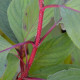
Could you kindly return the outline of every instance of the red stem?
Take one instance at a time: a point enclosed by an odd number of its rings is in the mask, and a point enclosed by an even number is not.
[[[22,53],[22,45],[19,52],[16,48],[16,50],[17,52],[20,57],[21,61],[20,59],[20,63],[21,73],[22,74],[24,70],[24,63],[26,68],[26,65],[23,60]],[[18,56],[18,58],[19,58],[19,57]]]
[[[39,8],[41,9],[44,5],[44,0],[39,0]]]
[[[44,12],[45,9],[54,7],[57,8],[61,7],[72,10],[76,12],[80,13],[80,11],[69,7],[67,7],[63,5],[58,5],[54,4],[52,5],[48,5],[43,7],[42,9]]]
[[[40,6],[39,17],[38,26],[37,30],[37,34],[35,44],[35,46],[32,51],[28,64],[28,70],[29,70],[34,60],[35,55],[37,50],[38,44],[39,46],[40,39],[42,28],[43,19],[44,11],[42,10],[41,9],[44,5],[43,2],[44,4],[44,0],[39,0],[39,8]]]
[[[27,53],[25,45],[24,46],[26,59],[26,65],[25,70],[22,74],[21,77],[25,77],[24,78],[28,76],[28,60]]]
[[[20,60],[20,62],[21,74],[24,72],[24,66],[22,62]],[[22,53],[23,46],[21,46],[20,49],[20,57],[23,61],[23,55],[22,57],[23,51]]]
[[[20,71],[17,75],[16,80],[18,80],[18,76],[19,76],[21,72]]]

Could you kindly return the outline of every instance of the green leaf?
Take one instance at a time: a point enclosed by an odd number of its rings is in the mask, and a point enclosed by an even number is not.
[[[25,12],[24,14],[27,4],[28,4],[28,0],[12,0],[9,6],[8,11],[8,18],[10,25],[10,26],[16,37],[19,42],[23,42],[24,40],[23,34],[22,31],[23,23],[23,19]]]
[[[79,29],[80,31],[79,27],[80,13],[74,12],[74,11],[63,8],[55,8],[54,14],[54,18],[56,22],[61,16],[63,19],[64,20],[60,22],[64,23],[64,25],[66,29],[68,34],[71,39],[75,44],[78,48],[80,48],[80,44],[78,44],[80,40],[79,35],[79,31],[80,33]],[[79,10],[80,10],[80,9],[79,6],[80,8],[79,4],[80,4],[79,0],[74,1],[76,0],[67,0],[67,3],[65,5],[72,8]],[[62,2],[58,0],[56,3],[59,4],[63,4],[64,3],[62,0]],[[58,16],[58,17],[57,18],[57,16]],[[73,25],[73,23],[74,23],[74,24]]]
[[[79,28],[80,24],[80,13],[74,12],[74,11],[62,8],[61,9],[62,22],[63,22],[68,34],[68,35],[78,48],[80,48],[80,34],[79,36],[80,32],[80,26]]]
[[[54,19],[56,23],[61,17],[60,13],[60,9],[59,8],[55,8],[54,11]]]
[[[38,63],[38,65],[43,66],[53,65],[54,63],[54,65],[59,63],[63,61],[73,50],[73,46],[74,47],[72,42],[66,34],[65,34],[63,35],[62,35],[59,37],[55,39],[52,39],[46,42],[40,46],[37,52],[34,62],[37,66]]]
[[[35,57],[34,61],[30,70],[31,72],[35,72],[34,71],[41,68],[42,67],[53,65],[56,65],[64,61],[65,59],[65,57],[66,59],[68,55],[71,54],[74,49],[74,46],[72,42],[66,34],[62,34],[64,35],[61,35],[55,39],[56,38],[46,41],[48,42],[43,42],[45,43],[41,45],[38,50]]]
[[[80,49],[78,49],[75,45],[75,47],[72,53],[72,60],[73,62],[71,63],[78,65],[80,65]]]
[[[64,60],[64,64],[72,64],[72,58],[71,54]]]
[[[69,2],[65,5],[67,6],[75,9],[80,10],[80,1],[78,0],[69,0]]]
[[[60,10],[60,9],[61,8],[54,8],[54,19],[56,23],[61,17]],[[63,5],[67,3],[69,1],[67,0],[56,0],[56,4]]]
[[[26,14],[24,18],[24,25],[23,32],[24,38],[26,38],[28,40],[35,36],[37,31],[38,22],[39,14],[39,7],[38,0],[32,0],[34,1],[29,1],[31,2],[27,4],[29,4],[27,7],[25,14]],[[53,12],[53,8],[49,9],[46,9],[44,13],[43,26],[42,25],[43,28],[51,21],[54,14]],[[49,1],[45,1],[47,4],[47,2],[52,3]],[[54,0],[53,1],[54,3]]]
[[[6,70],[3,76],[3,80],[13,80],[14,77],[18,69],[19,65],[19,61],[14,55],[10,54],[8,56],[8,62]]]
[[[51,32],[44,40],[43,43],[54,38],[55,39],[64,33],[61,32],[61,30],[60,25],[57,25]],[[42,33],[41,37],[43,37],[48,30],[54,25],[54,19],[52,17],[52,20],[46,25],[47,26],[42,29]]]
[[[6,35],[13,41],[16,43],[18,42],[14,34],[9,25],[7,14],[7,9],[9,5],[9,3],[12,1],[10,0],[0,0],[0,28],[5,34]]]
[[[1,53],[0,54],[0,78],[2,76],[4,72],[6,67],[5,66],[7,63],[7,56],[9,52],[10,51],[6,51]],[[4,38],[0,36],[0,51],[5,49],[11,46]]]
[[[7,60],[7,56],[9,51],[7,51],[3,53],[0,53],[0,76],[1,78],[6,68]]]
[[[32,1],[27,0],[23,0],[22,1],[20,0],[19,0],[15,1],[17,0],[12,0],[12,1],[8,9],[8,17],[10,24],[11,28],[13,31],[19,42],[24,42],[22,41],[26,38],[28,40],[35,36],[37,31],[38,22],[39,10],[38,0],[32,0],[34,1],[30,0]],[[46,9],[46,10],[44,14],[43,27],[47,25],[53,16],[53,9]]]
[[[72,68],[80,68],[79,66],[70,64],[59,64],[55,66],[54,65],[43,67],[37,70],[29,72],[29,76],[31,77],[44,78],[45,79],[50,75],[62,70],[67,69],[65,70]],[[38,76],[38,74],[39,74],[39,75]]]
[[[44,5],[48,5],[55,4],[57,2],[54,0],[44,0]]]
[[[48,79],[49,80],[80,80],[80,69],[74,68],[67,70],[63,70],[58,72],[54,74],[49,76]]]

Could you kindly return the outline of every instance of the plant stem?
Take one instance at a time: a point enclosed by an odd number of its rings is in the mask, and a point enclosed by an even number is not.
[[[33,44],[35,43],[31,41],[27,41],[25,42],[14,45],[11,47],[5,49],[1,51],[0,52],[1,53],[5,51],[10,50],[19,46],[26,44],[32,44],[33,48],[35,45]]]
[[[24,65],[21,60],[20,62],[21,74],[24,72]],[[20,54],[19,55],[22,60],[23,60],[23,55],[22,57],[23,51],[23,46],[20,46]]]
[[[48,5],[43,7],[42,10],[44,10],[48,8],[53,8],[51,7],[59,8],[60,7],[72,10],[76,12],[80,13],[80,11],[69,7],[67,7],[63,5],[58,5],[54,4],[52,5]]]
[[[28,75],[28,59],[27,55],[26,46],[24,45],[25,54],[26,58],[26,65],[24,71],[21,76],[23,78],[27,77]]]
[[[35,46],[32,51],[28,64],[28,72],[34,60],[35,54],[36,54],[38,45],[39,45],[40,39],[42,28],[43,18],[44,12],[41,8],[44,6],[43,2],[44,4],[44,0],[39,0],[39,5],[40,9],[39,14],[39,19],[38,24],[37,33],[36,37]]]
[[[42,9],[40,8],[44,7],[44,0],[39,0],[39,8]]]

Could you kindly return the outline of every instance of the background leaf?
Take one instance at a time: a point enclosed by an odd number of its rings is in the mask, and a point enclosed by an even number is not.
[[[76,65],[80,65],[80,49],[78,49],[75,45],[74,51],[72,53],[72,63]]]
[[[39,72],[41,68],[44,68],[45,70],[45,67],[55,66],[55,65],[59,64],[65,60],[69,55],[70,54],[71,54],[74,49],[74,46],[72,42],[66,34],[62,34],[64,35],[61,35],[56,38],[54,38],[45,42],[43,42],[45,43],[41,45],[38,50],[36,54],[35,59],[33,63],[29,73],[31,74],[29,75],[34,75],[37,73],[35,73],[38,69],[38,73]],[[43,73],[39,73],[40,74],[36,76],[38,76],[42,74]]]
[[[60,9],[61,8],[54,8],[54,19],[56,23],[61,17],[60,10]],[[56,2],[55,3],[59,5],[64,5],[70,0],[56,0]]]
[[[67,6],[75,9],[80,10],[80,1],[78,0],[69,0],[69,2],[65,5]]]
[[[49,80],[80,80],[80,75],[79,77],[80,73],[80,69],[74,68],[73,69],[65,70],[60,71],[54,74],[49,76],[48,79]]]
[[[34,77],[47,79],[48,76],[62,70],[66,69],[67,70],[71,68],[80,68],[79,66],[70,64],[60,64],[56,65],[54,67],[54,65],[43,67],[35,71],[30,73],[29,76]]]
[[[12,0],[0,0],[0,28],[5,34],[6,35],[13,41],[16,43],[18,43],[18,42],[14,34],[9,25],[7,14],[7,9],[9,5]]]
[[[13,54],[9,54],[8,57],[8,63],[6,69],[6,70],[3,76],[3,80],[13,80],[14,77],[17,71],[19,66],[19,62],[18,58],[16,58]]]
[[[12,0],[12,1],[8,9],[8,17],[10,24],[11,28],[13,31],[15,35],[19,42],[23,42],[25,40],[23,39],[29,40],[35,36],[37,31],[38,22],[39,12],[39,7],[38,0],[29,0],[31,1],[27,0],[25,0],[21,1],[23,0],[19,0],[15,1],[17,0]],[[44,28],[50,21],[50,19],[51,21],[54,14],[53,13],[53,8],[49,9],[46,9],[44,13],[43,26]],[[47,2],[52,3],[53,2],[54,4],[54,1],[49,1]]]
[[[79,29],[80,31],[79,27],[80,13],[67,9],[63,8],[55,8],[54,11],[54,18],[56,22],[61,16],[63,19],[64,20],[60,22],[63,23],[65,28],[66,28],[66,30],[68,34],[68,35],[78,48],[80,48],[80,44],[78,44],[80,40],[79,41],[80,37],[79,39],[79,31],[80,33]],[[66,5],[65,2],[65,0],[57,0],[56,3],[57,4],[64,5],[64,4],[67,6],[75,9],[80,10],[80,9],[79,6],[80,8],[79,4],[80,4],[79,0],[74,1],[76,0],[66,0]],[[74,24],[73,25],[73,23],[74,23]]]
[[[46,66],[54,64],[54,65],[57,64],[65,59],[73,50],[73,44],[69,38],[65,33],[64,35],[62,35],[59,37],[55,39],[52,39],[46,42],[40,46],[38,50],[35,58],[34,63],[39,65],[42,66]]]
[[[7,56],[9,52],[10,51],[6,51],[1,53],[0,54],[0,78],[2,76],[5,70],[7,62]],[[0,51],[6,49],[6,48],[11,46],[4,38],[0,36]]]
[[[12,0],[9,6],[8,11],[8,18],[10,25],[10,26],[16,37],[19,42],[23,42],[24,41],[23,32],[22,34],[23,20],[24,14],[28,1],[29,0]]]
[[[61,32],[61,28],[60,25],[57,25],[51,32],[44,40],[42,43],[43,43],[50,40],[54,38],[55,39],[64,33]],[[54,18],[52,18],[52,20],[46,25],[47,26],[43,28],[41,37],[43,37],[48,30],[54,25]]]
[[[44,5],[47,6],[45,5],[55,4],[57,2],[54,0],[44,0]]]
[[[78,48],[80,48],[80,34],[79,36],[80,30],[80,26],[79,28],[80,24],[80,21],[79,23],[80,19],[80,13],[74,12],[74,11],[62,8],[61,9],[62,22],[63,22],[65,27],[67,31],[67,33],[68,35]],[[65,13],[65,14],[64,15],[64,13]]]

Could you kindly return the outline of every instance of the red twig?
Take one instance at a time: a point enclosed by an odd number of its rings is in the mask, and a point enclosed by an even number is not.
[[[21,58],[17,55],[14,55],[23,63],[26,67],[26,65]]]
[[[39,8],[41,9],[44,5],[44,0],[39,0]]]
[[[43,19],[44,11],[42,10],[41,9],[44,5],[43,3],[45,2],[43,0],[39,0],[39,6],[40,8],[39,15],[39,19],[38,24],[37,33],[36,37],[35,46],[32,51],[29,61],[28,66],[28,70],[29,70],[32,64],[37,50],[37,46],[39,45],[40,39],[42,28]]]
[[[60,7],[72,10],[76,12],[80,13],[80,11],[69,7],[67,7],[63,5],[58,5],[54,4],[52,5],[48,5],[43,7],[42,9],[43,11],[48,8],[53,8],[51,7],[59,8]]]
[[[18,80],[18,76],[19,76],[21,72],[20,71],[17,75],[16,80]]]
[[[27,41],[25,42],[14,45],[11,47],[5,49],[1,51],[0,52],[1,53],[5,51],[10,50],[19,46],[26,44],[32,44],[34,48],[34,45],[35,47],[34,42],[30,41]]]
[[[20,58],[22,61],[20,61],[20,63],[21,73],[21,75],[24,70],[24,66],[23,61],[22,63],[23,59],[22,54],[22,45],[19,52],[17,48],[16,50],[17,52],[20,57]],[[26,68],[26,63],[25,66]]]
[[[24,72],[24,66],[22,62],[20,60],[20,62],[21,74]],[[23,61],[23,55],[22,57],[23,53],[23,46],[21,46],[20,49],[20,57]]]
[[[26,65],[25,70],[22,74],[21,77],[27,77],[28,75],[28,58],[26,48],[24,44],[25,53],[26,59]]]

